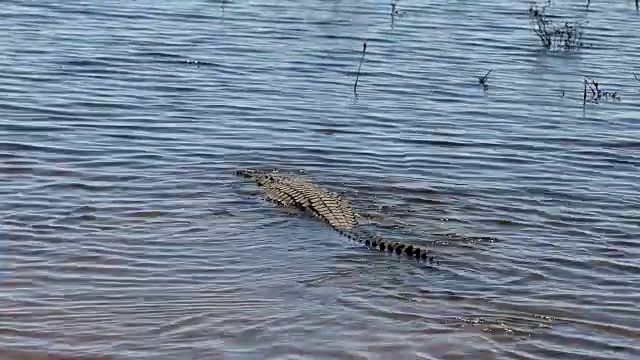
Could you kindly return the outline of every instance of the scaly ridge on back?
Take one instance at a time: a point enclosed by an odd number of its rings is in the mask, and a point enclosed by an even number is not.
[[[315,216],[323,220],[333,227],[339,229],[346,230],[350,230],[358,226],[355,215],[349,203],[339,195],[299,178],[278,175],[278,174],[249,169],[247,170],[239,171],[239,174],[254,179],[258,185],[263,189],[268,199],[281,205],[286,206],[293,206],[308,211]]]
[[[339,233],[353,240],[382,251],[393,252],[399,255],[404,254],[415,259],[434,261],[434,257],[430,255],[430,251],[418,246],[392,241],[386,241],[376,234],[368,234],[365,230],[352,231],[359,226],[355,214],[348,200],[336,193],[327,190],[304,179],[255,169],[242,169],[236,171],[236,174],[253,179],[265,193],[267,199],[282,206],[289,207],[294,207],[308,212],[327,223]]]

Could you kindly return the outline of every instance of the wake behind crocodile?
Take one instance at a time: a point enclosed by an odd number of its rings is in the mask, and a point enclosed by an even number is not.
[[[310,214],[323,221],[339,233],[370,248],[413,258],[424,264],[440,264],[433,251],[424,247],[405,242],[391,241],[383,239],[379,234],[366,231],[360,227],[354,210],[350,202],[341,195],[321,187],[301,177],[279,173],[274,171],[267,171],[255,169],[240,169],[235,172],[236,174],[254,180],[259,188],[263,190],[266,200],[285,207],[298,209]]]

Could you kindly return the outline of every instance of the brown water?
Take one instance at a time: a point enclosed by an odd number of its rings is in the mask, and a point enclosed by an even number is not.
[[[3,1],[0,12],[4,31],[0,46],[0,359],[640,359],[640,144],[638,67],[637,14],[631,1],[609,6],[595,0],[586,13],[583,1],[553,2],[553,12],[589,22],[584,39],[590,46],[577,53],[542,52],[527,20],[527,3],[516,1],[469,1],[399,2],[398,9],[407,13],[390,23],[388,1],[235,1],[37,2]],[[237,167],[274,166],[292,172],[303,171],[316,182],[346,195],[365,219],[363,226],[389,238],[431,247],[440,254],[441,265],[430,269],[412,260],[363,248],[311,217],[294,214],[263,201],[256,186],[232,174]],[[582,75],[596,78],[605,90],[618,91],[622,101],[582,106]],[[356,99],[351,92],[364,38],[369,41]],[[486,92],[476,82],[489,69],[494,69]]]

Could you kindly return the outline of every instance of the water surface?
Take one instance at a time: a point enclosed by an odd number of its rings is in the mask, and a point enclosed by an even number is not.
[[[587,12],[583,1],[552,1],[551,13],[586,22],[585,48],[578,52],[542,52],[527,17],[528,3],[520,1],[401,1],[397,7],[405,15],[392,19],[387,1],[95,1],[38,1],[2,1],[3,36],[0,40],[0,216],[0,355],[4,358],[123,359],[629,359],[640,356],[640,200],[639,189],[640,145],[638,64],[637,13],[631,0],[612,5],[594,1]],[[346,195],[367,219],[364,226],[389,238],[431,247],[442,256],[439,269],[428,269],[409,260],[363,248],[310,217],[292,215],[262,200],[255,186],[231,174],[236,167],[263,166],[304,174],[316,182]],[[604,90],[617,91],[622,101],[582,105],[582,76],[596,79]],[[367,50],[355,98],[352,87],[365,38]],[[486,92],[476,81],[493,68]]]

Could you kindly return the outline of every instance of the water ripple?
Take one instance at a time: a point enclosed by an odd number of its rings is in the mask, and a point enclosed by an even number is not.
[[[112,359],[183,358],[266,359],[287,357],[375,359],[410,358],[628,359],[640,356],[640,298],[639,138],[636,55],[640,48],[633,22],[638,16],[631,2],[607,3],[553,2],[549,9],[559,19],[586,21],[585,48],[575,53],[541,51],[527,16],[527,5],[516,1],[397,3],[401,16],[390,17],[390,2],[293,1],[69,2],[6,0],[0,13],[8,35],[0,39],[0,111],[0,249],[0,358]],[[366,249],[310,218],[263,202],[256,187],[233,176],[232,169],[247,166],[269,167],[299,173],[351,199],[365,227],[390,238],[432,247],[443,257],[440,269],[426,269],[407,259]],[[597,78],[604,90],[617,91],[622,101],[582,106],[582,77]],[[368,44],[355,98],[352,91],[364,39]],[[493,69],[486,92],[477,82],[489,69]]]

